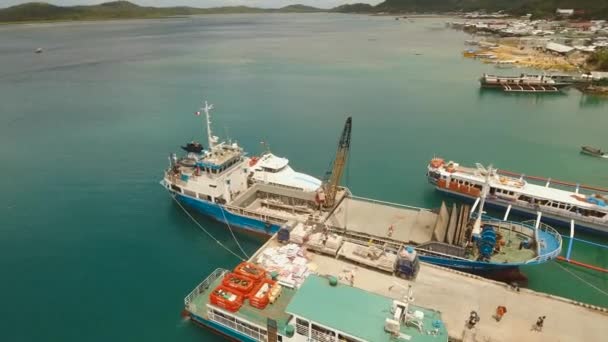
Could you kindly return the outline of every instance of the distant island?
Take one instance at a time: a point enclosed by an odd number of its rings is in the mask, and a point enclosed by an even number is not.
[[[342,5],[331,9],[323,9],[297,4],[275,9],[271,9],[242,6],[232,6],[211,8],[179,7],[143,7],[127,1],[116,1],[87,6],[57,6],[41,2],[33,2],[0,9],[0,22],[9,23],[44,21],[99,20],[115,19],[158,18],[187,15],[208,14],[253,13],[313,13],[322,12],[376,14],[456,14],[468,12],[499,12],[507,15],[518,16],[529,14],[534,18],[550,18],[554,16],[557,8],[568,8],[576,10],[573,18],[588,19],[608,19],[608,0],[387,0],[375,6],[359,3]]]
[[[81,6],[58,6],[41,2],[32,2],[0,9],[0,22],[10,23],[44,21],[102,20],[115,19],[158,18],[187,15],[208,14],[253,13],[307,13],[327,11],[313,7],[302,5],[292,5],[276,9],[268,9],[240,6],[232,6],[212,8],[176,7],[143,7],[127,1],[113,1],[97,5]]]

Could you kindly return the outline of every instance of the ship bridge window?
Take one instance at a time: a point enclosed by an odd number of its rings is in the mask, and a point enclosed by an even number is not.
[[[298,318],[296,320],[296,332],[300,335],[305,336],[309,336],[309,322],[305,320]]]
[[[593,210],[589,210],[588,214],[591,216],[595,217],[602,218],[606,215],[606,213]]]
[[[315,341],[320,341],[335,342],[336,335],[335,331],[327,329],[327,328],[314,324],[312,324],[312,332],[311,336],[314,342]]]
[[[341,342],[362,342],[361,340],[357,339],[347,336],[340,334],[338,336],[338,341]]]
[[[519,198],[519,200],[524,201],[530,203],[534,202],[533,201],[531,197],[525,195],[521,195]]]

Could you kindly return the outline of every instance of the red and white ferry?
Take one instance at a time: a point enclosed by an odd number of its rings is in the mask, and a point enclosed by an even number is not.
[[[433,158],[428,165],[427,170],[428,181],[435,186],[437,190],[457,196],[472,200],[479,198],[484,186],[488,186],[487,204],[502,208],[522,214],[536,217],[541,211],[543,219],[548,222],[569,225],[574,225],[581,228],[608,234],[608,189],[601,188],[531,176],[491,168],[487,169],[478,163],[475,168],[462,166],[452,161],[447,162],[440,158]]]

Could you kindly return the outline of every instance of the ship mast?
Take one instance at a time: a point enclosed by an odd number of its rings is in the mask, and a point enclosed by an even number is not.
[[[210,116],[210,112],[213,108],[213,105],[207,103],[209,102],[205,101],[205,106],[201,109],[205,112],[207,129],[208,141],[209,150],[212,151],[214,146],[215,141],[215,137],[212,134]]]

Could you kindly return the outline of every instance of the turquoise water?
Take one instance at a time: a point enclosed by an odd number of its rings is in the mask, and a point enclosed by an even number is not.
[[[442,199],[424,180],[426,162],[437,154],[469,164],[480,161],[516,171],[608,187],[607,161],[578,155],[581,143],[608,148],[605,131],[608,126],[608,102],[571,91],[562,96],[513,96],[479,91],[476,79],[483,72],[497,72],[492,67],[460,57],[465,34],[445,29],[441,19],[416,19],[413,23],[380,17],[317,14],[311,15],[233,15],[180,19],[9,26],[0,27],[0,123],[1,191],[0,202],[1,336],[7,341],[218,340],[216,336],[180,320],[183,297],[215,267],[231,267],[239,261],[200,232],[170,199],[158,184],[169,153],[178,150],[178,145],[204,134],[199,119],[192,114],[201,100],[207,99],[216,105],[214,124],[219,135],[234,137],[252,153],[260,152],[260,140],[267,140],[275,154],[288,156],[295,168],[320,177],[328,167],[346,116],[352,114],[354,125],[351,158],[345,180],[356,195],[435,208]],[[608,307],[608,298],[552,263],[526,270],[533,288]],[[608,268],[608,253],[578,245],[573,257]],[[567,266],[569,270],[600,288],[608,289],[608,277]],[[198,218],[218,239],[237,250],[223,226]],[[238,235],[249,253],[261,244],[258,239]],[[32,53],[38,46],[46,49],[42,55]],[[580,235],[604,243],[606,239]]]

